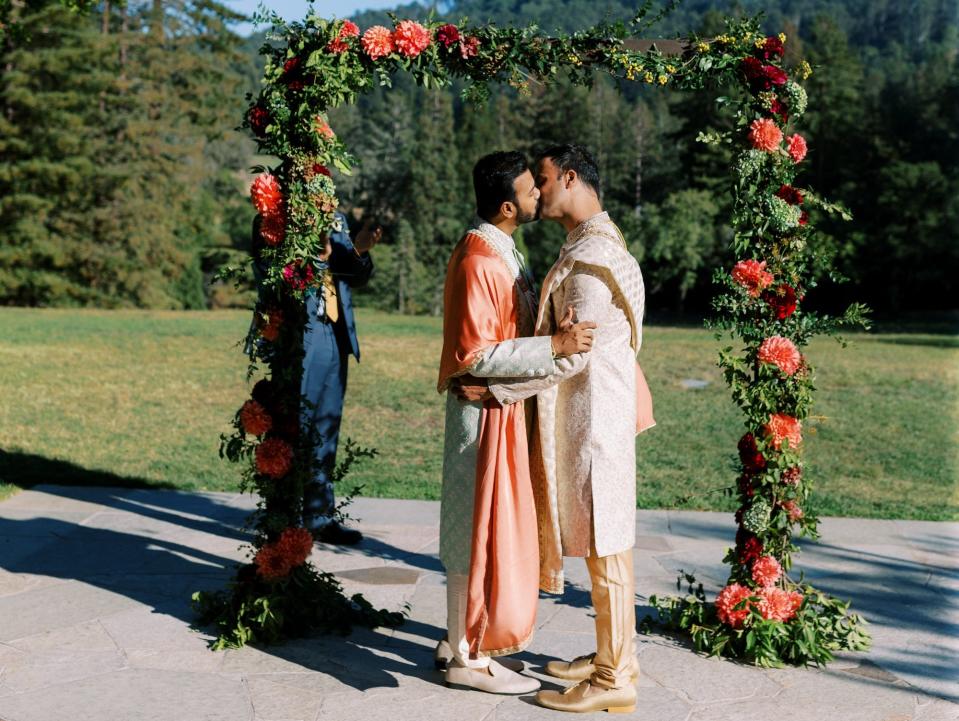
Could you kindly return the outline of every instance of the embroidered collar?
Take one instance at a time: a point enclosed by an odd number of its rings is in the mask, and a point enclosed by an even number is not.
[[[577,226],[569,233],[562,249],[564,253],[581,240],[595,233],[599,227],[610,224],[612,222],[607,211],[603,211],[585,220]]]

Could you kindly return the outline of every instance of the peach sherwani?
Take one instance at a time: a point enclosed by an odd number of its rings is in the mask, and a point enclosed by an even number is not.
[[[525,647],[532,634],[538,595],[539,559],[536,513],[530,476],[524,403],[501,406],[497,401],[466,403],[447,393],[440,537],[440,557],[449,574],[469,574],[466,608],[466,637],[472,657],[513,653]],[[480,224],[457,244],[449,261],[444,292],[444,338],[438,385],[439,392],[447,392],[451,379],[467,373],[486,378],[547,376],[555,371],[549,337],[532,337],[536,300],[511,238],[489,224]]]

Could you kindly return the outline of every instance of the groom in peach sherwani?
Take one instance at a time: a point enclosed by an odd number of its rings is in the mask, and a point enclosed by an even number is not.
[[[536,613],[539,560],[533,491],[530,478],[526,415],[524,403],[465,402],[447,393],[439,555],[447,571],[448,636],[437,648],[437,665],[445,666],[448,685],[495,693],[525,693],[538,689],[538,680],[519,674],[523,662],[509,659],[494,660],[522,650],[531,640]],[[510,152],[490,154],[478,161],[473,173],[478,219],[451,253],[444,289],[444,326],[438,390],[444,393],[456,379],[466,374],[491,379],[544,377],[556,372],[556,360],[591,348],[593,323],[572,324],[570,311],[552,333],[533,337],[537,298],[523,258],[511,237],[520,224],[537,219],[539,192],[522,153]]]
[[[551,334],[568,307],[597,324],[592,352],[557,360],[555,373],[540,378],[481,381],[469,378],[461,380],[456,390],[464,398],[494,398],[507,408],[535,395],[537,399],[537,421],[531,441],[531,472],[537,512],[540,555],[540,588],[551,593],[563,592],[563,556],[585,557],[591,580],[596,632],[596,651],[568,662],[551,661],[546,671],[557,678],[579,682],[564,691],[539,691],[537,701],[551,710],[632,712],[636,704],[635,681],[640,670],[634,654],[635,602],[632,551],[635,539],[636,476],[635,471],[635,434],[654,425],[648,387],[635,358],[641,346],[645,288],[639,266],[628,251],[623,236],[599,202],[600,179],[596,163],[585,148],[567,144],[543,151],[536,166],[536,182],[541,194],[541,217],[562,223],[568,234],[558,258],[543,283],[535,330],[538,336]]]

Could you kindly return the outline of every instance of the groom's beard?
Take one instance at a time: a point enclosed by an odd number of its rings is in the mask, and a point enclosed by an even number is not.
[[[518,209],[517,222],[520,225],[540,220],[541,205],[538,201],[535,210],[529,213],[525,212],[521,209]]]

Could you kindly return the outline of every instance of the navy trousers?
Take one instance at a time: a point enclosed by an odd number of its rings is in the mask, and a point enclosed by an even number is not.
[[[310,331],[304,334],[304,359],[301,392],[310,404],[304,406],[301,419],[304,430],[313,430],[318,434],[320,442],[316,447],[316,466],[312,482],[307,485],[304,495],[304,517],[313,519],[314,526],[322,527],[324,518],[330,520],[335,506],[334,490],[331,475],[334,467],[347,381],[349,342],[343,343],[343,332],[337,325],[315,320],[310,325]]]

